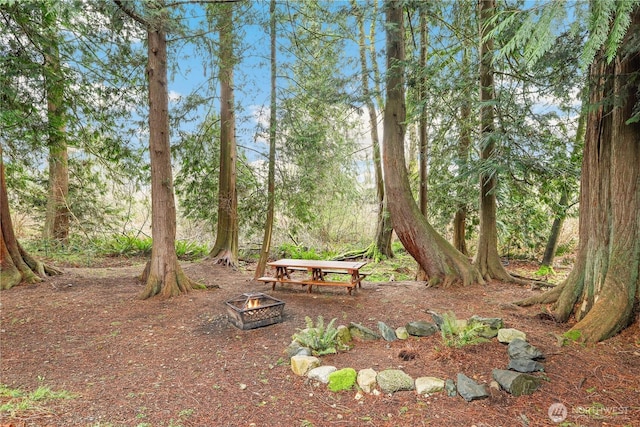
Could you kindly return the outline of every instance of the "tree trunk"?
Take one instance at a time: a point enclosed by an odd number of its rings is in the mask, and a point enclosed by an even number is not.
[[[428,200],[428,141],[427,110],[427,90],[428,78],[426,73],[428,33],[427,27],[426,12],[426,8],[419,8],[420,14],[420,46],[419,63],[420,75],[418,85],[418,103],[421,104],[419,118],[419,202],[420,210],[423,215],[427,216]]]
[[[633,115],[633,107],[638,104],[637,76],[640,71],[640,57],[637,43],[634,38],[640,30],[640,8],[636,7],[631,17],[631,25],[616,57],[609,65],[602,51],[596,56],[590,70],[590,103],[582,167],[580,205],[579,236],[580,240],[574,268],[564,283],[548,293],[518,303],[524,305],[542,302],[555,302],[554,313],[556,320],[566,322],[572,314],[578,321],[571,329],[579,332],[583,342],[594,343],[611,337],[633,321],[633,308],[640,300],[640,215],[640,143],[640,122],[626,123]]]
[[[568,186],[564,186],[558,203],[559,211],[556,211],[543,257],[541,264],[543,266],[552,267],[558,244],[559,236],[567,213],[570,194]],[[586,115],[584,107],[580,113],[577,130],[571,157],[577,154],[578,147],[582,146],[584,142],[584,137],[586,122]]]
[[[418,126],[419,140],[419,186],[418,195],[420,212],[427,218],[428,202],[428,138],[427,115],[427,89],[428,79],[426,74],[427,56],[428,30],[426,16],[426,8],[419,8],[420,20],[420,42],[419,65],[420,73],[418,81],[418,97],[417,101],[420,106],[420,110]],[[428,276],[422,267],[418,267],[416,274],[416,280],[420,281],[424,281],[428,280]]]
[[[271,55],[271,88],[270,111],[269,139],[270,143],[269,151],[268,178],[268,202],[264,236],[259,259],[256,269],[254,278],[257,279],[264,275],[265,270],[270,250],[274,220],[275,200],[275,167],[277,112],[276,75],[277,69],[276,64],[276,18],[275,14],[276,0],[270,0],[270,29],[271,41],[270,45]]]
[[[10,214],[5,177],[4,164],[2,158],[2,147],[0,144],[0,290],[8,289],[18,284],[23,281],[26,283],[34,283],[42,281],[44,277],[52,275],[61,274],[60,270],[46,265],[30,256],[20,245],[15,235]]]
[[[467,173],[469,158],[469,149],[471,145],[471,128],[469,124],[471,121],[471,91],[465,88],[465,95],[462,100],[460,108],[460,119],[459,123],[460,131],[457,150],[458,174],[463,176]],[[458,200],[453,222],[453,244],[456,249],[465,255],[469,254],[466,243],[466,227],[467,205],[464,194],[465,188],[458,188]],[[463,75],[466,75],[466,71],[469,67],[469,49],[465,48],[463,52],[462,63]]]
[[[236,267],[238,263],[238,226],[236,180],[236,156],[234,94],[233,89],[233,70],[235,63],[233,48],[233,4],[228,4],[221,7],[217,23],[220,41],[220,73],[221,101],[220,160],[218,206],[218,219],[216,240],[210,254],[216,262],[227,266]]]
[[[152,237],[153,241],[151,257],[142,275],[142,280],[147,283],[140,297],[144,299],[157,295],[164,297],[172,297],[191,290],[193,283],[183,272],[178,262],[175,248],[176,214],[171,163],[168,104],[167,55],[166,35],[159,25],[149,25],[147,30],[148,44],[149,124],[149,148],[151,171],[152,225]]]
[[[474,263],[485,280],[495,279],[503,281],[516,282],[524,282],[514,278],[504,269],[497,250],[496,199],[496,192],[497,180],[495,174],[485,172],[480,175],[480,219],[478,247]],[[480,39],[480,65],[479,69],[480,79],[480,120],[481,124],[480,135],[480,142],[481,146],[480,155],[481,161],[490,161],[495,147],[494,124],[494,115],[493,106],[489,104],[494,100],[493,53],[493,42],[490,38],[485,40],[485,35],[490,29],[486,25],[495,14],[495,0],[478,0]]]
[[[553,262],[558,245],[559,238],[566,215],[568,199],[568,189],[563,189],[558,205],[561,211],[556,213],[550,231],[549,238],[547,242],[541,264],[542,266],[551,267],[553,266]]]
[[[365,43],[364,14],[362,10],[358,8],[356,2],[352,0],[352,6],[357,14],[357,22],[359,33],[359,44],[362,79],[362,93],[369,116],[369,123],[371,131],[374,171],[376,186],[376,198],[378,206],[375,237],[374,241],[366,251],[365,256],[376,260],[383,256],[391,259],[394,255],[391,246],[392,229],[388,213],[385,197],[384,186],[378,129],[378,117],[375,103],[369,89],[369,69],[367,63],[366,55],[367,51]]]
[[[43,10],[43,28],[51,37],[50,43],[45,48],[44,74],[47,103],[47,121],[49,156],[49,176],[48,193],[43,238],[47,240],[55,240],[61,243],[67,243],[69,235],[69,223],[70,213],[68,203],[68,157],[65,130],[64,95],[64,81],[57,42],[57,32],[55,28],[55,13],[51,10]]]
[[[404,95],[404,32],[402,8],[402,2],[387,0],[386,5],[387,43],[387,60],[386,97],[384,120],[383,159],[386,193],[388,197],[392,222],[398,236],[404,246],[428,275],[430,285],[446,286],[455,283],[467,285],[477,282],[484,282],[476,268],[469,263],[468,259],[437,233],[422,214],[412,195],[405,163],[404,145],[406,114]]]

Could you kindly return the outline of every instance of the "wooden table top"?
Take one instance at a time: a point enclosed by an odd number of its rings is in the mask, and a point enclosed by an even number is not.
[[[315,269],[330,269],[353,270],[358,270],[368,263],[365,262],[343,261],[310,260],[298,259],[282,259],[268,263],[268,265],[276,267],[289,267]]]

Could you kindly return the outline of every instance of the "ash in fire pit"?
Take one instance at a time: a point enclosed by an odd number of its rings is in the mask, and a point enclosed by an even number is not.
[[[282,322],[282,314],[284,306],[284,302],[263,293],[245,293],[239,296],[225,302],[227,308],[228,320],[235,326],[243,330],[252,329],[277,323]]]

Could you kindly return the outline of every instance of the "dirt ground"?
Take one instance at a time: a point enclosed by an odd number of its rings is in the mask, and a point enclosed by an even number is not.
[[[508,303],[540,291],[525,287],[495,283],[459,289],[428,289],[420,282],[365,283],[352,297],[341,288],[322,288],[310,295],[299,287],[279,287],[272,292],[270,286],[252,280],[251,264],[236,272],[207,262],[183,264],[189,277],[220,288],[195,291],[170,300],[137,300],[142,285],[136,280],[142,265],[104,268],[65,268],[65,274],[36,285],[20,286],[1,293],[0,383],[29,392],[44,384],[53,391],[63,390],[74,394],[73,398],[35,401],[24,411],[0,413],[0,426],[140,426],[485,426],[640,426],[640,332],[637,324],[605,343],[585,348],[576,344],[560,347],[556,336],[568,328],[539,315],[540,307],[518,308]],[[459,319],[474,315],[503,318],[507,326],[526,331],[529,341],[547,355],[542,388],[532,395],[517,397],[492,389],[490,398],[469,403],[459,397],[451,398],[442,393],[422,397],[411,391],[355,399],[356,391],[334,393],[292,373],[283,351],[298,328],[303,328],[305,316],[335,318],[340,325],[355,321],[376,330],[378,320],[396,328],[414,320],[431,320],[425,310],[452,311]],[[455,379],[458,371],[488,385],[493,368],[507,368],[506,347],[496,341],[454,350],[443,345],[439,336],[404,341],[355,343],[351,350],[322,358],[324,364],[359,369],[401,368],[413,377],[430,376]],[[285,302],[283,323],[243,332],[228,323],[224,301],[245,292],[265,292]],[[551,404],[562,402],[568,413],[563,423],[553,423],[548,414]],[[405,361],[398,356],[403,349],[417,353],[416,359]],[[2,396],[0,404],[17,402]]]

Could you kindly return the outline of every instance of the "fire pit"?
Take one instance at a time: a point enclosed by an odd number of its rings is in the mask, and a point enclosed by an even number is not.
[[[239,296],[225,302],[227,306],[228,320],[235,326],[243,330],[252,329],[277,323],[282,321],[282,314],[285,302],[281,301],[263,293],[245,293]]]

